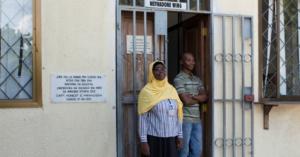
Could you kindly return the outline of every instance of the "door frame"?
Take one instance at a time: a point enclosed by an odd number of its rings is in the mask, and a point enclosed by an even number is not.
[[[187,13],[202,14],[206,14],[209,20],[212,20],[212,11],[211,13],[212,8],[213,0],[211,0],[207,3],[209,11],[199,10],[199,6],[196,10],[176,10],[156,9],[137,6],[127,6],[119,5],[120,0],[116,0],[116,113],[117,111],[116,118],[116,123],[117,129],[116,133],[117,139],[116,143],[117,151],[117,157],[123,157],[124,151],[123,142],[124,136],[122,131],[124,127],[123,120],[123,112],[124,112],[122,104],[122,77],[123,71],[122,66],[123,68],[122,55],[122,40],[121,42],[122,36],[122,11],[128,11],[133,12],[133,22],[135,22],[136,16],[135,18],[136,12],[142,12],[146,13],[158,11],[167,11]],[[209,41],[210,45],[209,46],[209,56],[212,52],[212,43],[211,32],[208,33]],[[212,85],[214,84],[211,82],[209,86],[211,87],[211,93],[210,97],[212,96],[213,90]],[[208,28],[211,29],[212,27],[212,22],[210,21]],[[136,62],[134,59],[133,68],[134,70],[136,67]],[[135,94],[133,99],[137,100],[137,94]],[[211,145],[210,151],[213,153],[212,149],[213,147]],[[213,133],[210,140],[213,141]],[[133,36],[135,36],[135,32],[133,30]],[[213,117],[209,117],[211,118],[213,125]],[[137,150],[137,144],[134,149]],[[212,68],[211,63],[209,68]],[[211,128],[211,133],[212,132],[213,128]],[[133,0],[135,4],[136,0]],[[212,78],[212,75],[208,76]],[[213,113],[213,107],[211,111]],[[136,58],[135,55],[134,53],[134,58]],[[134,93],[136,93],[135,90],[134,88]],[[132,29],[135,30],[137,28]],[[135,37],[133,37],[134,41]]]

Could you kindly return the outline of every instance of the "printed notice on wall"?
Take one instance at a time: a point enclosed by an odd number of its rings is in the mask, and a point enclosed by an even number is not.
[[[137,54],[141,54],[144,53],[144,45],[145,43],[144,36],[140,35],[136,35],[138,36],[135,36],[135,50]],[[126,42],[127,46],[127,53],[129,54],[133,53],[133,36],[131,35],[127,35],[126,38],[127,44]],[[152,44],[153,44],[152,40],[152,36],[147,36],[146,43],[147,41],[146,45],[147,45],[146,49],[146,53],[148,54],[152,54],[153,48]]]
[[[68,75],[64,74],[53,74],[51,80],[51,98],[52,102],[104,102],[106,98],[104,93],[105,77],[102,75],[90,75],[72,74]]]

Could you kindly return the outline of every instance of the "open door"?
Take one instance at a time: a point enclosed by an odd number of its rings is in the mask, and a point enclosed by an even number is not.
[[[210,75],[211,69],[210,71],[209,47],[208,28],[209,24],[208,20],[208,16],[197,15],[184,23],[182,27],[183,29],[183,39],[182,52],[190,52],[194,54],[196,62],[195,69],[195,75],[199,76],[204,83],[206,89],[210,94],[210,87],[211,79]],[[202,104],[200,111],[201,118],[203,130],[203,152],[202,157],[208,157],[210,153],[209,150],[210,150],[211,124],[210,112],[211,110],[210,103],[206,104]]]
[[[181,13],[173,13],[169,15],[169,20],[171,21],[175,19],[178,21],[176,22],[169,22],[175,24],[168,28],[169,39],[168,54],[168,63],[170,67],[168,73],[170,80],[173,80],[175,76],[179,73],[180,69],[180,65],[179,60],[182,53],[187,52],[194,54],[196,62],[195,70],[194,74],[198,76],[203,81],[206,88],[208,92],[211,92],[211,88],[210,86],[211,82],[210,67],[210,39],[208,35],[209,27],[209,17],[208,15]],[[201,111],[201,118],[203,129],[203,153],[202,157],[207,157],[211,156],[210,148],[211,134],[211,107],[210,102],[207,104],[202,104]]]

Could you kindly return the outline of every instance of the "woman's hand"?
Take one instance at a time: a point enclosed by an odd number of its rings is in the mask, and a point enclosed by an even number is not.
[[[147,142],[142,142],[141,145],[141,153],[146,156],[150,156],[150,150],[149,146]]]
[[[179,150],[183,148],[183,139],[182,138],[178,138],[177,136],[176,141],[176,148]]]

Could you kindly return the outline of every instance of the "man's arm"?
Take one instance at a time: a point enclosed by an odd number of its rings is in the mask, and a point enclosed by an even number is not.
[[[203,87],[203,83],[199,78],[199,82],[200,86],[198,91],[198,95],[191,97],[196,100],[200,103],[202,103],[206,101],[207,101],[208,96],[207,98],[207,92],[204,86]]]
[[[197,99],[194,99],[192,95],[184,93],[180,94],[179,95],[179,96],[184,105],[189,105],[187,106],[193,105],[199,103]]]
[[[207,95],[204,93],[202,93],[196,96],[193,96],[192,98],[200,103],[202,103],[206,101],[207,99]]]
[[[196,99],[195,101],[192,97],[192,95],[188,94],[185,88],[184,80],[178,77],[177,76],[174,80],[174,85],[177,91],[180,98],[184,105],[193,105],[198,103]]]

